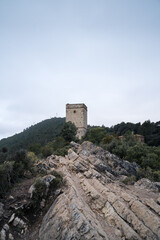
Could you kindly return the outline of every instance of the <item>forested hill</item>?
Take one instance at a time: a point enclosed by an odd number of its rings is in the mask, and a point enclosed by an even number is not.
[[[143,123],[136,123],[136,124],[128,122],[127,123],[123,122],[112,127],[105,129],[111,134],[117,134],[118,136],[122,136],[128,131],[130,131],[134,133],[135,134],[139,134],[143,135],[145,139],[145,143],[146,143],[151,146],[160,146],[160,121],[154,123],[149,120],[148,120]]]
[[[37,148],[39,144],[43,146],[49,142],[54,140],[58,136],[59,136],[64,123],[65,123],[65,118],[52,118],[43,121],[26,129],[22,132],[11,137],[0,140],[0,152],[2,148],[7,148],[10,152],[14,152],[21,149],[27,149],[31,146],[37,144]],[[143,135],[145,139],[145,143],[151,146],[160,146],[160,121],[155,123],[150,121],[146,121],[143,123],[127,123],[123,122],[112,127],[108,127],[90,126],[88,128],[87,135],[95,135],[96,141],[93,141],[98,143],[98,138],[100,141],[108,134],[113,135],[115,134],[119,136],[124,134],[129,131],[135,134],[139,134]],[[92,138],[86,139],[92,141]],[[93,132],[90,132],[92,128]]]
[[[43,145],[50,141],[54,140],[56,136],[57,136],[60,134],[62,127],[65,122],[65,118],[50,118],[52,119],[48,119],[36,124],[26,129],[22,132],[11,137],[3,139],[0,142],[0,149],[4,148],[4,147],[8,149],[10,152],[14,152],[20,149],[26,149],[30,146],[34,144],[41,144]]]

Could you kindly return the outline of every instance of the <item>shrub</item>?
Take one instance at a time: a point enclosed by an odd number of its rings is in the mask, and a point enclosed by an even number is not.
[[[147,169],[140,168],[137,173],[137,180],[141,179],[142,178],[147,178],[152,181],[154,181],[154,178],[152,170],[150,167],[145,168]]]
[[[154,181],[159,182],[160,182],[160,171],[154,171],[153,174]]]
[[[6,153],[2,152],[0,152],[0,164],[4,163],[6,161],[7,157],[7,151]]]
[[[133,176],[128,177],[122,181],[124,184],[129,185],[133,185],[135,183],[136,179],[136,177],[132,175]]]
[[[160,161],[158,161],[158,155],[154,153],[149,152],[148,154],[147,152],[146,156],[143,156],[142,159],[142,167],[146,169],[148,167],[149,167],[156,170],[156,169],[160,169]]]
[[[56,150],[55,152],[54,150],[54,154],[60,156],[64,156],[68,154],[68,151],[70,147],[70,145],[68,145],[64,147]]]
[[[32,200],[32,204],[33,208],[38,208],[43,198],[44,199],[48,199],[49,194],[58,188],[61,185],[63,178],[61,174],[55,171],[52,171],[51,175],[55,176],[55,180],[54,178],[50,183],[49,188],[48,190],[46,184],[43,179],[44,178],[38,178],[35,183],[34,186],[35,190],[33,191]]]
[[[74,123],[70,122],[66,122],[63,127],[61,133],[62,136],[66,141],[71,142],[69,141],[74,141],[76,139],[77,129]]]
[[[23,178],[24,177],[26,172],[29,171],[32,173],[34,164],[33,157],[32,159],[33,155],[31,158],[31,155],[27,155],[27,152],[25,150],[21,150],[17,152],[16,153],[13,157],[14,162],[13,167],[13,181],[17,182],[19,178]]]
[[[0,197],[3,197],[10,188],[11,188],[12,184],[12,176],[13,166],[13,162],[5,162],[5,163],[0,165]]]
[[[40,179],[37,179],[34,185],[35,189],[33,192],[32,201],[32,205],[34,208],[39,206],[40,203],[46,192],[46,184],[41,180],[43,179],[38,178]]]
[[[50,173],[56,177],[54,181],[53,180],[53,185],[55,186],[52,186],[54,189],[60,186],[62,182],[63,178],[62,174],[58,172],[53,170],[53,171]]]
[[[106,138],[106,132],[105,128],[101,127],[96,127],[89,129],[86,134],[85,139],[86,140],[90,141],[95,144],[100,144],[100,143],[105,136]]]
[[[48,143],[49,146],[53,148],[53,150],[55,150],[63,148],[65,145],[66,147],[66,142],[64,138],[61,136],[57,137],[53,142]]]
[[[46,145],[46,146],[43,147],[42,150],[43,157],[47,157],[51,155],[53,153],[53,149],[50,147]]]
[[[110,143],[113,139],[114,137],[111,135],[107,134],[102,140],[102,144],[106,144]]]
[[[37,155],[41,153],[42,149],[42,145],[39,143],[33,143],[35,144],[31,144],[28,149],[29,151],[33,152]]]

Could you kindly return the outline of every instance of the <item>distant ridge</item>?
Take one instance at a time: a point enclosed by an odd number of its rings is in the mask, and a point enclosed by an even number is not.
[[[22,132],[18,134],[16,134],[10,137],[0,140],[0,149],[4,147],[5,147],[11,152],[13,152],[23,148],[23,149],[27,149],[30,145],[39,143],[40,144],[46,144],[46,143],[55,139],[55,137],[59,135],[61,131],[62,127],[65,122],[65,118],[55,118],[48,119],[34,125],[26,129]]]

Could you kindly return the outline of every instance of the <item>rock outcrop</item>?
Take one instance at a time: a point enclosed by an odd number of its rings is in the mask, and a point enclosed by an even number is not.
[[[28,179],[18,187],[18,189],[11,192],[7,199],[2,204],[0,201],[0,240],[84,240],[160,240],[160,183],[154,183],[147,179],[141,179],[130,186],[125,184],[130,179],[135,180],[138,173],[139,167],[136,163],[132,163],[125,161],[95,145],[89,142],[83,142],[82,145],[72,142],[72,146],[65,157],[52,155],[46,159],[36,163],[39,173],[46,174],[39,178]],[[63,175],[63,184],[58,184],[62,182]]]
[[[58,196],[43,219],[39,233],[39,240],[85,240],[89,239],[96,240],[121,240],[119,239],[138,240],[142,239],[149,240],[156,240],[160,239],[160,197],[157,185],[142,179],[134,185],[126,185],[119,180],[123,177],[137,174],[138,166],[137,164],[121,160],[116,156],[105,151],[101,148],[96,146],[89,142],[85,142],[80,145],[72,143],[73,147],[68,151],[68,155],[64,157],[50,156],[44,164],[45,169],[55,169],[63,174],[66,187],[63,189],[63,193]]]

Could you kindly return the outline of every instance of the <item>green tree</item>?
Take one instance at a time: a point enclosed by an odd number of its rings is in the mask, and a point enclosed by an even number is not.
[[[10,188],[11,187],[12,177],[13,166],[13,162],[5,162],[4,164],[0,164],[0,197],[3,197]]]
[[[23,178],[25,175],[25,174],[27,171],[32,172],[33,164],[34,164],[33,160],[29,157],[28,158],[27,153],[25,150],[22,150],[18,151],[13,155],[12,160],[14,161],[13,166],[13,182],[19,181],[18,180],[19,178]]]
[[[71,142],[69,141],[74,141],[76,139],[77,129],[74,123],[70,122],[66,122],[63,127],[61,133],[62,136],[66,141]]]
[[[110,143],[113,139],[114,137],[111,135],[107,134],[102,140],[102,144],[106,144]]]
[[[53,153],[53,149],[47,145],[42,148],[42,153],[44,157],[48,157],[49,156]]]
[[[105,136],[106,138],[106,132],[105,128],[101,127],[95,127],[90,129],[89,129],[86,135],[86,140],[90,141],[95,144],[99,144],[104,138]]]

